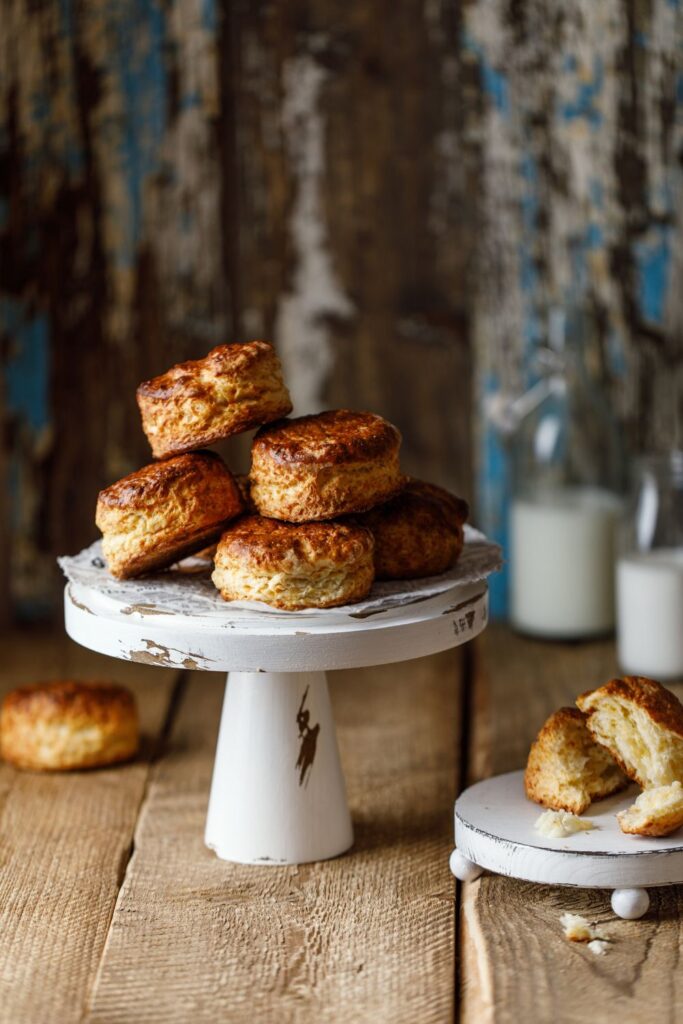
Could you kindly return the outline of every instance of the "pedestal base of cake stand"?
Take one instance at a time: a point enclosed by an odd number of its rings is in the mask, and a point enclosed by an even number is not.
[[[522,770],[485,780],[470,787],[461,794],[455,805],[455,848],[450,859],[451,872],[462,882],[472,882],[486,871],[542,884],[611,890],[611,906],[616,915],[625,919],[637,919],[646,914],[650,903],[648,888],[683,883],[683,838],[680,833],[656,838],[625,835],[619,828],[616,814],[631,805],[639,793],[635,787],[592,805],[583,817],[593,822],[594,829],[562,838],[551,838],[541,835],[533,826],[544,809],[526,799]]]
[[[282,614],[269,609],[231,607],[217,597],[215,605],[175,584],[156,581],[132,601],[129,590],[112,588],[106,578],[101,587],[69,583],[65,591],[65,624],[70,637],[89,648],[114,657],[165,667],[229,673],[223,709],[205,835],[206,844],[221,858],[242,863],[265,864],[303,863],[334,857],[351,847],[353,837],[325,672],[409,660],[460,646],[481,633],[488,621],[487,582],[457,583],[443,592],[426,597],[408,583],[400,605],[360,612],[354,609]]]
[[[353,835],[325,671],[275,673],[232,672],[228,674],[206,824],[205,842],[221,859],[252,864],[291,864],[322,860],[341,854],[352,845]]]

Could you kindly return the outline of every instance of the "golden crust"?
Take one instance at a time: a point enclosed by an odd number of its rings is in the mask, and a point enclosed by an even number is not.
[[[292,610],[309,607],[333,607],[362,599],[370,592],[374,577],[372,533],[360,526],[333,522],[292,524],[255,515],[243,517],[224,533],[218,545],[212,579],[225,600],[261,601],[279,608]]]
[[[283,421],[260,430],[254,439],[250,477],[252,501],[261,515],[292,522],[333,519],[343,515],[364,511],[394,496],[405,484],[399,465],[400,434],[395,427],[375,414],[334,409],[317,415]]]
[[[96,523],[103,534],[103,553],[111,573],[118,578],[128,578],[165,567],[217,540],[227,524],[242,512],[243,504],[239,490],[230,472],[218,456],[209,452],[182,455],[141,468],[101,492],[97,501]]]
[[[678,780],[671,784],[647,790],[639,796],[631,807],[616,815],[623,833],[657,837],[668,835],[679,829],[683,824],[683,787]]]
[[[588,715],[587,724],[595,739],[606,747],[628,777],[637,782],[644,789],[662,786],[683,778],[683,707],[674,694],[654,680],[643,677],[614,678],[601,687],[581,694],[576,701],[578,707]]]
[[[4,699],[0,716],[0,745],[4,759],[20,768],[39,771],[66,770],[103,766],[130,759],[137,752],[139,741],[138,715],[134,697],[126,688],[114,684],[81,682],[68,680],[28,686],[11,692]]]
[[[541,729],[530,750],[525,773],[525,790],[528,798],[544,806],[580,815],[590,804],[592,800],[606,797],[625,787],[629,782],[605,748],[594,742],[586,726],[586,716],[575,708],[563,707],[550,716]]]
[[[163,374],[140,385],[137,390],[137,399],[141,414],[143,429],[150,443],[154,456],[160,458],[194,450],[286,416],[292,409],[291,399],[282,377],[281,365],[273,347],[265,341],[217,346],[203,358],[178,364]]]
[[[357,521],[371,530],[375,539],[375,570],[377,579],[409,579],[432,576],[444,572],[455,564],[462,550],[464,536],[463,529],[469,510],[466,502],[437,486],[411,478],[402,492],[392,499],[357,517]]]

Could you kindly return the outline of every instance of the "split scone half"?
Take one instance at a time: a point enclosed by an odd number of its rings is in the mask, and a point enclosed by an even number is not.
[[[626,775],[646,790],[683,780],[683,707],[674,694],[654,680],[642,677],[626,677],[613,679],[599,688],[585,693],[577,698],[576,704],[587,716],[587,726],[595,740],[607,748]]]
[[[217,548],[212,580],[225,600],[260,601],[281,609],[294,610],[310,607],[327,608],[360,600],[370,592],[374,578],[373,550],[374,544],[371,533],[361,526],[332,522],[291,524],[251,514],[239,520],[222,535]]]
[[[525,775],[525,790],[528,798],[544,806],[557,810],[564,810],[579,815],[596,799],[607,797],[628,785],[628,780],[605,747],[595,742],[586,726],[586,716],[576,708],[563,707],[550,716],[541,729],[530,750]]]
[[[281,422],[262,428],[253,441],[250,486],[251,499],[261,515],[291,522],[318,521],[367,510],[397,494],[406,483],[399,466],[400,433],[394,426],[375,414],[345,410],[334,410]]]
[[[243,511],[242,497],[232,475],[218,455],[208,452],[199,452],[179,456],[143,467],[100,492],[97,503],[96,524],[103,534],[103,553],[111,574],[122,580],[166,567],[218,540],[228,523]]]
[[[289,394],[283,380],[280,362],[270,343],[258,340],[242,344],[221,345],[210,351],[206,357],[176,365],[162,375],[139,385],[137,393],[143,428],[156,459],[198,449],[217,441],[276,420],[291,412],[292,406]]]
[[[134,695],[118,684],[64,680],[22,687],[7,694],[4,699],[0,716],[0,744],[3,758],[18,768],[37,771],[63,771],[99,767],[128,760],[137,752],[139,741],[138,713]]]
[[[375,569],[377,579],[390,580],[422,578],[440,574],[455,564],[462,550],[464,539],[463,527],[469,512],[467,503],[440,487],[415,479],[410,479],[405,487],[396,497],[356,517],[356,521],[370,528],[375,540]]]
[[[639,796],[631,807],[616,815],[621,829],[624,833],[655,837],[668,835],[683,826],[683,786],[680,781],[675,781],[670,784],[646,790]]]

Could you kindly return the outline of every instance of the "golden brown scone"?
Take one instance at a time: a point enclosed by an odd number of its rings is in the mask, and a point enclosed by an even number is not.
[[[592,800],[608,796],[625,787],[628,781],[606,749],[594,741],[586,726],[586,716],[575,708],[563,707],[550,716],[541,729],[530,750],[525,775],[525,790],[528,798],[545,806],[579,815],[589,806]]]
[[[608,749],[627,776],[645,789],[666,785],[683,778],[683,707],[674,694],[652,679],[641,677],[625,677],[611,680],[600,688],[582,694],[576,699],[577,706],[588,715],[587,725],[594,738]]]
[[[437,486],[412,478],[396,497],[356,517],[357,521],[371,530],[375,539],[375,570],[377,579],[411,579],[431,576],[444,572],[455,564],[463,548],[463,527],[469,512],[466,502]]]
[[[291,412],[292,406],[288,391],[283,381],[281,365],[273,347],[265,341],[253,341],[243,344],[219,345],[201,359],[178,364],[165,373],[139,385],[137,395],[144,430],[155,457],[161,458],[201,448],[217,441],[273,421]]]
[[[280,422],[260,430],[255,437],[252,448],[251,498],[261,515],[293,522],[324,520],[366,510],[396,494],[406,482],[399,469],[400,432],[392,425],[374,413],[333,410],[318,414]]]
[[[643,791],[631,807],[617,815],[620,827],[624,833],[656,837],[668,835],[683,826],[683,785],[678,780],[668,785],[662,786]]]
[[[241,513],[243,506],[239,490],[231,474],[218,455],[208,452],[182,455],[143,467],[99,493],[95,522],[103,534],[103,553],[112,576],[124,579],[162,568],[206,547],[217,539],[230,521]]]
[[[225,600],[261,601],[278,608],[292,610],[310,607],[326,608],[357,601],[368,595],[374,578],[372,534],[364,527],[334,522],[292,524],[255,515],[243,517],[223,534],[218,545],[212,579]]]
[[[87,768],[107,765],[130,759],[137,752],[139,741],[138,715],[134,696],[125,688],[116,684],[79,682],[68,680],[28,686],[12,691],[4,698],[0,719],[0,746],[5,760],[22,769],[53,771]]]

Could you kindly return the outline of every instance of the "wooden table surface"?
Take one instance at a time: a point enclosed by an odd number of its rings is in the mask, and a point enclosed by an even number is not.
[[[530,740],[547,713],[616,671],[612,643],[561,646],[525,641],[495,625],[471,647],[410,663],[331,674],[331,688],[356,835],[353,851],[333,861],[299,867],[245,867],[222,862],[203,846],[202,836],[224,681],[211,673],[181,673],[112,661],[80,648],[61,635],[30,631],[1,637],[3,691],[29,681],[66,676],[115,679],[131,686],[138,697],[145,736],[143,755],[133,764],[110,770],[46,776],[0,767],[0,1021],[10,1024],[188,1022],[449,1022],[650,1022],[683,1019],[683,978],[679,974],[681,889],[655,891],[647,918],[632,923],[615,919],[606,893],[543,887],[490,876],[457,888],[448,869],[454,796],[465,782],[523,765]],[[567,909],[607,923],[613,942],[603,958],[564,940],[558,917]]]

